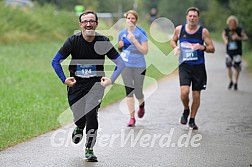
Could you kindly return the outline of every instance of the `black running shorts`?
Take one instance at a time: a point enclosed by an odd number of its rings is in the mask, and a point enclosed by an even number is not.
[[[183,63],[179,66],[179,74],[180,86],[186,86],[184,85],[191,86],[192,83],[192,90],[198,91],[206,89],[207,77],[205,66],[205,64],[198,64],[194,65]]]

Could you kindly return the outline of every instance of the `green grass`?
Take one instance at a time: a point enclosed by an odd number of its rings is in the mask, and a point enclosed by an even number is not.
[[[54,74],[50,64],[51,59],[57,50],[59,43],[34,43],[36,44],[26,43],[27,44],[4,45],[0,46],[1,53],[0,58],[0,63],[1,69],[0,74],[1,78],[0,85],[1,83],[0,96],[1,94],[0,113],[0,150],[12,145],[43,133],[49,130],[59,127],[59,124],[55,121],[61,111],[67,108],[65,94],[66,91]]]
[[[244,58],[246,62],[247,64],[248,62],[248,68],[250,73],[252,73],[252,58],[251,54],[252,56],[252,51],[250,50],[245,50],[245,52],[243,54]]]
[[[7,6],[0,2],[0,15],[1,19],[0,20],[0,43],[16,43],[23,42],[44,41],[61,40],[65,39],[65,36],[73,33],[76,28],[78,28],[78,17],[73,14],[73,13],[65,11],[57,11],[55,7],[48,5],[40,6],[35,3],[35,6],[33,10],[23,10],[19,8],[15,8]]]

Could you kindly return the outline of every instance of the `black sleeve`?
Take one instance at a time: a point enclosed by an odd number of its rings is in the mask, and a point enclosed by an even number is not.
[[[116,59],[117,58],[119,53],[117,51],[109,40],[108,41],[107,45],[109,45],[107,47],[109,48],[107,53],[105,54],[109,57],[108,58],[112,59]]]
[[[72,47],[73,49],[72,42],[71,38],[68,38],[58,52],[62,55],[65,60],[72,52]]]
[[[107,37],[103,36],[100,35],[95,43],[94,48],[95,52],[99,54],[100,55],[107,55],[108,57],[108,58],[112,59],[116,59],[118,54],[118,53],[110,41]]]

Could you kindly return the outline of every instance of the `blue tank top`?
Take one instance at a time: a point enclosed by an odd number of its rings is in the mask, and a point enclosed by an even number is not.
[[[145,56],[137,49],[135,45],[131,43],[129,39],[127,37],[128,33],[126,28],[119,33],[118,41],[122,40],[124,42],[124,46],[122,49],[121,56],[123,59],[125,63],[126,67],[146,67],[146,65]],[[135,30],[132,32],[138,42],[141,43],[148,41],[148,39],[145,31],[141,28],[137,26]]]
[[[191,34],[187,33],[185,29],[185,25],[183,25],[180,32],[179,41],[180,49],[181,53],[179,57],[179,61],[180,63],[193,64],[203,64],[205,63],[204,52],[203,50],[192,50],[191,47],[194,44],[198,43],[202,45],[204,44],[204,42],[202,38],[202,34],[203,28],[201,25],[200,27],[195,33]]]

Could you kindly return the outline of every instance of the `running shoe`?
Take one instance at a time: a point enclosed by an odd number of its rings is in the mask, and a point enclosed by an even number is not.
[[[75,127],[75,128],[72,134],[72,139],[73,143],[77,144],[82,140],[83,134],[83,129],[79,128],[80,127]]]
[[[139,108],[138,113],[138,117],[141,118],[144,116],[145,112],[144,106],[143,108]]]
[[[191,110],[188,109],[184,110],[183,115],[181,117],[179,122],[184,125],[186,125],[188,120],[188,117],[190,113],[190,111]]]
[[[234,90],[237,90],[238,88],[238,86],[236,82],[234,85]]]
[[[198,126],[194,123],[196,122],[192,122],[190,123],[189,121],[189,129],[194,130],[198,130]]]
[[[233,85],[233,84],[232,80],[229,84],[228,89],[231,89]]]
[[[97,158],[94,154],[94,152],[92,148],[87,148],[86,147],[85,152],[86,161],[91,162],[98,162]]]
[[[131,127],[135,126],[135,122],[136,122],[135,118],[130,118],[129,123],[128,121],[128,126]]]
[[[184,125],[188,124],[187,123],[187,120],[188,116],[186,116],[182,115],[180,119],[180,123]]]

